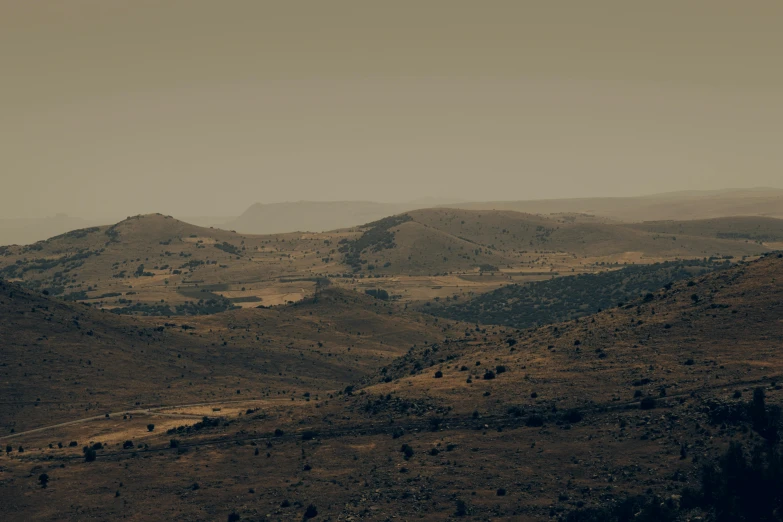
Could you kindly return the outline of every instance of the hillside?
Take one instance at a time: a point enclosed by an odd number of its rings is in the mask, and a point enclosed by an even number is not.
[[[530,282],[564,275],[605,271],[610,265],[725,256],[742,257],[758,255],[777,244],[747,240],[746,236],[763,232],[765,238],[775,239],[779,233],[778,220],[755,221],[744,218],[728,218],[703,224],[680,223],[629,225],[603,222],[577,215],[540,216],[507,211],[474,211],[454,209],[424,209],[388,217],[355,228],[319,233],[295,233],[271,235],[247,235],[225,230],[200,227],[158,214],[131,217],[113,225],[78,229],[30,245],[0,247],[0,278],[17,282],[26,288],[122,314],[141,315],[204,315],[241,307],[276,306],[299,301],[314,294],[318,285],[332,283],[342,288],[360,291],[383,288],[394,298],[410,302],[481,293],[509,284]]]
[[[730,267],[729,261],[689,260],[629,266],[599,273],[567,276],[521,285],[515,283],[464,301],[448,300],[444,302],[427,303],[422,309],[436,316],[480,324],[504,325],[522,329],[575,319],[643,297],[679,281]]]
[[[298,300],[313,293],[315,282],[307,279],[333,266],[329,246],[344,234],[310,236],[299,234],[268,236],[246,236],[219,229],[197,227],[170,217],[155,214],[128,218],[114,225],[75,230],[31,245],[0,247],[0,277],[21,282],[30,289],[43,290],[66,299],[85,301],[100,307],[121,311],[138,312],[150,307],[149,313],[162,315],[161,308],[171,309],[171,313],[196,314],[228,309],[233,305],[275,305]],[[208,307],[201,307],[199,300],[212,301]],[[292,278],[304,278],[289,284],[282,280]]]
[[[317,401],[298,401],[289,406],[258,403],[261,414],[228,416],[223,425],[150,434],[136,420],[105,422],[101,432],[83,430],[79,440],[111,441],[88,463],[79,448],[48,449],[46,443],[71,436],[68,431],[25,435],[13,441],[27,449],[3,457],[3,512],[12,517],[23,512],[34,518],[84,519],[85,513],[97,518],[164,519],[301,519],[386,520],[390,518],[444,520],[454,516],[523,520],[611,520],[606,510],[635,507],[631,513],[658,509],[648,520],[714,520],[715,499],[686,494],[685,488],[700,489],[703,464],[717,463],[732,441],[759,448],[759,460],[777,439],[783,365],[778,356],[783,338],[783,256],[772,255],[654,292],[652,297],[574,321],[528,330],[444,324],[438,343],[413,346],[407,354],[357,385]],[[740,509],[765,509],[776,501],[774,494],[749,504],[743,496]],[[727,499],[749,494],[736,488],[725,493]],[[49,483],[43,491],[37,476],[45,471]],[[76,506],[70,492],[83,491]],[[711,475],[718,482],[723,475],[714,470]]]
[[[665,234],[695,236],[724,239],[741,240],[753,242],[762,242],[779,243],[783,242],[783,219],[764,217],[723,217],[719,218],[684,221],[660,221],[646,222],[630,225],[634,229]]]
[[[414,211],[374,222],[358,228],[364,233],[357,239],[344,239],[339,251],[344,254],[346,263],[355,269],[377,274],[431,274],[441,272],[476,270],[487,266],[487,271],[538,264],[549,267],[551,263],[542,262],[540,254],[564,253],[581,258],[590,258],[590,262],[608,261],[614,262],[630,254],[653,260],[718,256],[739,256],[756,255],[770,249],[762,245],[746,242],[744,238],[705,237],[704,232],[698,235],[674,234],[653,230],[644,230],[623,224],[582,221],[570,216],[546,217],[509,211],[487,211],[452,209],[427,209]],[[724,222],[728,235],[734,220],[728,218]]]
[[[239,310],[204,317],[144,318],[119,316],[82,305],[55,300],[0,280],[0,337],[3,347],[0,360],[0,426],[21,430],[66,420],[121,410],[232,399],[259,398],[340,389],[409,350],[410,346],[431,339],[440,332],[431,319],[395,309],[375,299],[330,288],[319,294],[317,299],[286,307]]]

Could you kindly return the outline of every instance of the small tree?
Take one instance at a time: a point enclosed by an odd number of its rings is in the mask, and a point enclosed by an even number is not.
[[[42,487],[42,488],[46,488],[48,484],[49,478],[48,474],[44,473],[40,475],[39,475],[38,479]]]
[[[96,458],[97,454],[95,450],[91,448],[87,448],[84,452],[85,456],[85,462],[92,462],[96,460]]]
[[[409,460],[414,454],[414,451],[412,447],[407,444],[403,444],[400,451],[403,452],[405,460]]]
[[[640,402],[640,409],[645,410],[650,410],[655,408],[656,406],[656,400],[652,397],[648,396],[643,398]]]
[[[153,432],[155,427],[155,425],[153,424],[148,424],[147,426],[148,432]]]
[[[306,519],[310,519],[316,517],[318,514],[317,508],[314,504],[310,504],[307,508],[304,514],[304,518]]]

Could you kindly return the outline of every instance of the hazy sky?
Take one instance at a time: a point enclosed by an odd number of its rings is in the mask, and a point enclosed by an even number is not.
[[[62,212],[87,217],[119,216],[155,211],[180,215],[237,215],[255,201],[368,199],[390,201],[431,197],[495,200],[638,194],[701,188],[783,186],[783,2],[778,0],[534,1],[433,1],[93,0],[0,0],[0,217],[40,216]]]

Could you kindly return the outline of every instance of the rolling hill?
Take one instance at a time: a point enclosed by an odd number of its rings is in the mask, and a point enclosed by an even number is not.
[[[622,224],[579,221],[568,216],[552,218],[509,211],[489,211],[450,209],[427,209],[414,211],[374,222],[358,228],[364,234],[356,239],[344,239],[340,251],[346,256],[346,263],[357,269],[384,274],[429,274],[443,272],[474,270],[484,267],[493,270],[539,262],[539,253],[567,253],[575,257],[614,260],[625,254],[634,253],[651,260],[721,256],[743,256],[760,254],[771,248],[738,237],[724,238],[705,233],[698,225],[691,228],[700,230],[699,234],[677,234]],[[716,226],[724,225],[729,235],[735,218],[727,218]],[[780,220],[771,220],[767,226],[772,229]]]
[[[78,229],[30,245],[0,247],[0,277],[66,300],[83,302],[124,315],[204,315],[240,307],[279,306],[312,296],[318,286],[331,282],[345,289],[384,288],[396,297],[416,301],[470,292],[479,293],[510,283],[544,279],[568,274],[599,272],[617,264],[728,256],[741,257],[758,255],[776,244],[763,242],[780,237],[780,220],[755,218],[727,218],[702,222],[622,224],[601,222],[583,216],[565,215],[546,217],[507,211],[476,211],[440,208],[419,210],[387,217],[360,227],[321,233],[295,233],[271,235],[245,235],[220,229],[200,227],[158,214],[131,217],[113,225]]]
[[[695,236],[723,239],[728,239],[753,242],[764,242],[779,243],[783,242],[783,219],[779,219],[767,217],[740,216],[684,221],[649,221],[631,225],[630,228],[651,232],[655,232],[663,234]]]
[[[503,325],[522,329],[576,319],[646,296],[651,297],[652,293],[679,281],[730,267],[730,261],[710,260],[688,260],[628,266],[598,273],[563,277],[521,285],[512,284],[464,301],[426,302],[422,309],[436,316],[475,323]]]
[[[119,311],[126,308],[154,307],[149,312],[161,316],[161,308],[170,308],[173,313],[177,306],[187,306],[176,313],[201,314],[199,300],[213,302],[205,312],[228,308],[232,305],[274,305],[298,300],[314,292],[314,275],[333,265],[329,245],[346,234],[320,235],[287,234],[272,236],[245,236],[224,230],[194,226],[167,216],[154,214],[128,218],[114,225],[75,230],[31,245],[0,247],[0,277],[21,282],[31,289],[44,290],[67,299],[84,301]],[[288,277],[299,280],[289,283],[279,281]]]
[[[412,345],[437,338],[441,329],[428,317],[391,308],[388,304],[359,294],[330,288],[299,304],[271,309],[241,309],[203,317],[125,317],[52,298],[0,280],[0,337],[2,344],[0,367],[0,426],[19,430],[80,416],[99,415],[124,409],[235,399],[298,395],[340,389],[407,351]]]

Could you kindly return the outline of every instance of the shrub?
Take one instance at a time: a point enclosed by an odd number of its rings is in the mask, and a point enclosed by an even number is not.
[[[228,522],[236,522],[240,521],[241,517],[237,513],[233,512],[232,513],[228,515]]]
[[[97,455],[95,450],[91,448],[87,448],[84,452],[86,462],[92,462],[96,460]]]
[[[486,380],[490,380],[495,378],[496,377],[495,372],[491,371],[492,370],[487,370],[483,376],[483,379]]]
[[[442,378],[443,376],[443,375],[442,371],[439,370],[435,372],[434,377],[437,378]]]
[[[128,440],[123,443],[123,449],[130,449],[134,447],[134,443],[130,440]]]
[[[48,484],[49,478],[48,474],[44,473],[40,475],[39,474],[38,480],[43,488],[46,488]]]
[[[403,444],[400,450],[404,455],[405,460],[409,460],[414,454],[415,453],[412,447],[407,444]]]
[[[389,300],[389,295],[387,291],[383,289],[365,289],[365,294],[369,295],[377,299],[384,300]]]
[[[310,504],[306,509],[304,516],[305,519],[310,519],[316,517],[318,514],[317,508],[314,504]]]
[[[581,421],[583,417],[580,411],[576,409],[572,409],[565,413],[563,417],[567,422],[572,423],[577,423]]]
[[[498,497],[499,496],[505,496],[506,494],[506,490],[503,488],[499,488],[496,493]]]
[[[147,426],[148,432],[153,432],[155,425],[153,424],[148,424]]]
[[[656,407],[656,400],[652,397],[648,396],[643,398],[640,402],[640,409],[644,410],[648,410],[653,409]]]
[[[678,519],[676,509],[671,501],[667,503],[656,497],[647,497],[640,495],[626,498],[618,503],[606,507],[582,509],[570,513],[564,518],[565,522],[624,522],[628,521],[641,522],[673,522]]]

